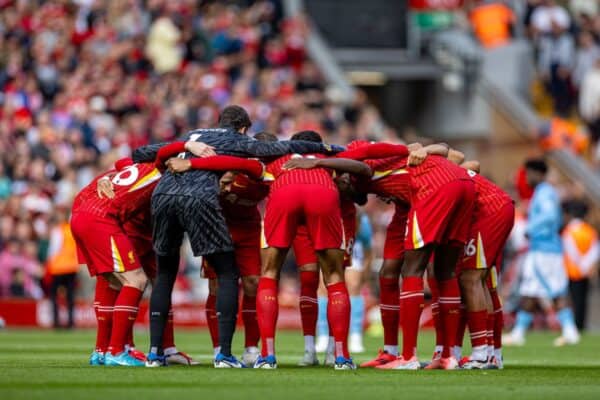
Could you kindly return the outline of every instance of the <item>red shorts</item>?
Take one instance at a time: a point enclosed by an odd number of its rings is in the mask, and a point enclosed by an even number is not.
[[[249,276],[259,276],[261,273],[260,235],[260,223],[255,224],[245,224],[241,225],[229,224],[229,230],[233,241],[235,254],[236,263],[240,272],[240,276],[244,277]],[[203,277],[210,279],[216,279],[216,274],[208,262],[203,261]]]
[[[413,203],[408,214],[407,225],[407,234],[405,240],[405,250],[419,249],[429,244],[458,244],[462,245],[466,243],[472,221],[475,199],[475,189],[473,181],[465,179],[451,182],[430,195]]]
[[[71,229],[77,246],[79,262],[87,264],[90,275],[94,276],[98,274],[129,271],[141,268],[141,264],[132,242],[117,221],[109,218],[102,218],[83,212],[72,214],[71,221]]]
[[[134,234],[133,235],[127,232],[131,242],[140,261],[143,269],[146,274],[148,278],[153,279],[156,277],[157,269],[156,256],[152,246],[152,242],[150,238],[146,237],[142,237]]]
[[[265,214],[263,234],[263,247],[290,248],[300,225],[305,225],[315,250],[334,249],[345,249],[345,244],[338,191],[316,184],[295,184],[281,187],[272,192],[267,201]]]
[[[506,204],[496,213],[479,218],[475,215],[474,222],[471,228],[467,243],[465,245],[465,249],[463,257],[458,265],[458,270],[475,269],[488,269],[500,263],[504,246],[512,230],[514,219],[515,208],[512,202]]]
[[[397,260],[402,259],[404,252],[404,245],[406,233],[406,225],[408,210],[408,206],[396,205],[393,217],[387,228],[384,246],[384,259],[388,259]]]
[[[302,225],[298,228],[296,236],[293,242],[293,250],[295,255],[296,263],[299,266],[310,264],[316,264],[318,261],[317,255],[315,251],[306,226]]]

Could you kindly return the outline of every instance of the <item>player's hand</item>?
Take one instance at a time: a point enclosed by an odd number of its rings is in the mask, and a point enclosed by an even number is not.
[[[318,167],[318,159],[300,158],[289,159],[283,166],[283,169],[292,170],[297,168],[304,169],[310,169]]]
[[[180,173],[188,171],[191,167],[191,161],[187,159],[182,159],[174,157],[175,158],[170,158],[165,164],[169,171],[173,173]]]
[[[198,157],[204,158],[206,157],[215,156],[216,152],[214,151],[214,147],[201,142],[191,141],[187,141],[185,144],[185,149],[193,154]]]
[[[408,165],[413,166],[417,166],[421,164],[425,160],[427,156],[427,151],[423,148],[419,148],[421,149],[415,150],[410,152],[408,159]]]
[[[107,178],[102,178],[97,181],[97,193],[99,198],[103,198],[105,197],[111,199],[115,198],[114,188],[112,182]]]

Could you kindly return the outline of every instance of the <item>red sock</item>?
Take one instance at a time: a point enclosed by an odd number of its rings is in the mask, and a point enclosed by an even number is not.
[[[487,310],[481,310],[479,311],[471,311],[467,312],[467,317],[469,330],[470,334],[471,344],[472,348],[487,345]]]
[[[315,271],[300,271],[300,299],[299,303],[302,325],[303,336],[316,336],[316,326],[318,315],[318,310],[317,293],[319,282],[319,273]]]
[[[260,277],[256,300],[256,307],[258,323],[261,339],[261,354],[264,358],[269,355],[275,355],[275,334],[278,315],[278,282],[272,278]]]
[[[244,294],[242,298],[242,316],[245,332],[245,347],[257,347],[260,336],[256,314],[256,296],[248,296]]]
[[[459,310],[460,316],[455,343],[455,346],[463,347],[464,337],[465,333],[468,322],[467,312],[463,304],[462,303]]]
[[[384,330],[384,345],[394,346],[398,346],[398,338],[400,311],[399,299],[400,291],[398,278],[389,278],[379,277],[380,291],[380,310],[383,328]]]
[[[497,291],[495,290],[490,290],[490,294],[492,299],[494,312],[494,348],[498,349],[502,348],[502,342],[503,318],[503,311],[502,304]]]
[[[442,357],[450,357],[452,348],[455,344],[460,318],[460,311],[461,299],[459,286],[456,278],[452,278],[444,281],[438,281],[438,285],[440,294],[440,314],[443,322],[444,342],[444,347]]]
[[[169,348],[175,347],[174,336],[174,318],[173,309],[171,308],[169,309],[168,318],[165,327],[163,335],[163,350]]]
[[[349,329],[350,317],[350,301],[348,292],[344,282],[339,282],[334,284],[327,286],[328,296],[328,300],[327,315],[330,327],[330,335],[334,336],[335,350],[335,357],[343,356],[345,358],[350,358],[347,345]]]
[[[113,326],[110,344],[110,351],[114,356],[122,352],[129,332],[131,331],[136,319],[139,307],[139,303],[142,296],[143,292],[136,288],[128,286],[123,286],[115,303],[113,317]]]
[[[487,338],[486,342],[489,347],[489,348],[494,349],[495,342],[494,337],[494,336],[495,314],[493,312],[488,314],[486,310],[486,324]]]
[[[216,296],[209,294],[206,301],[205,307],[205,311],[207,323],[209,330],[213,347],[214,348],[219,347],[218,332],[218,321],[216,313]]]
[[[424,306],[423,279],[420,277],[409,276],[404,278],[402,282],[402,291],[400,297],[400,317],[402,324],[402,331],[403,335],[402,346],[402,356],[406,361],[416,355],[417,338],[418,334],[420,318]]]
[[[443,333],[441,319],[439,313],[439,292],[436,278],[431,277],[427,277],[428,285],[430,289],[432,299],[431,300],[431,306],[432,318],[434,323],[436,338],[436,347],[440,346],[441,348],[443,345]]]
[[[113,320],[113,307],[119,292],[109,287],[109,282],[102,276],[98,274],[96,283],[94,305],[97,323],[97,333],[95,351],[103,353],[107,351],[110,342]]]

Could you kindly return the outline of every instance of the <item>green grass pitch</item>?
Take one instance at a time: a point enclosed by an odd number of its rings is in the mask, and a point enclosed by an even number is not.
[[[382,371],[367,369],[352,371],[335,371],[331,368],[321,367],[306,369],[294,366],[302,352],[303,340],[299,332],[280,332],[277,338],[279,369],[274,371],[262,370],[215,370],[210,366],[211,349],[207,331],[181,331],[176,332],[178,347],[199,359],[203,364],[195,368],[179,366],[155,369],[87,366],[87,361],[94,339],[92,331],[63,332],[18,330],[0,330],[0,399],[83,399],[87,400],[138,399],[263,399],[301,400],[324,399],[448,399],[545,399],[600,399],[600,335],[586,335],[579,346],[556,349],[551,346],[554,335],[546,333],[531,333],[526,347],[505,349],[506,368],[501,371]],[[432,348],[432,333],[426,332],[420,336],[421,359],[426,360]],[[382,339],[366,338],[366,345],[370,352],[354,357],[360,363],[373,355]],[[137,331],[136,336],[140,350],[148,348],[146,331]],[[236,355],[241,353],[242,345],[239,334],[235,345]]]

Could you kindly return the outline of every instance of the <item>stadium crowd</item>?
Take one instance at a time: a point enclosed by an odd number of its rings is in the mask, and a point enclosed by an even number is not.
[[[255,132],[266,130],[286,137],[299,130],[312,129],[321,132],[327,141],[345,143],[354,138],[398,139],[395,132],[383,124],[376,109],[361,95],[349,106],[328,89],[318,71],[305,55],[306,22],[301,19],[282,19],[279,1],[257,1],[246,7],[228,3],[187,0],[174,2],[164,0],[130,1],[67,0],[54,2],[0,1],[0,183],[0,296],[21,295],[37,298],[42,297],[41,282],[49,273],[43,269],[48,260],[52,228],[60,226],[62,210],[70,208],[74,195],[99,172],[140,145],[165,141],[191,129],[212,125],[224,104],[241,104],[250,112]],[[70,257],[61,258],[62,263],[76,263],[73,252]],[[385,218],[377,226],[385,227]]]

